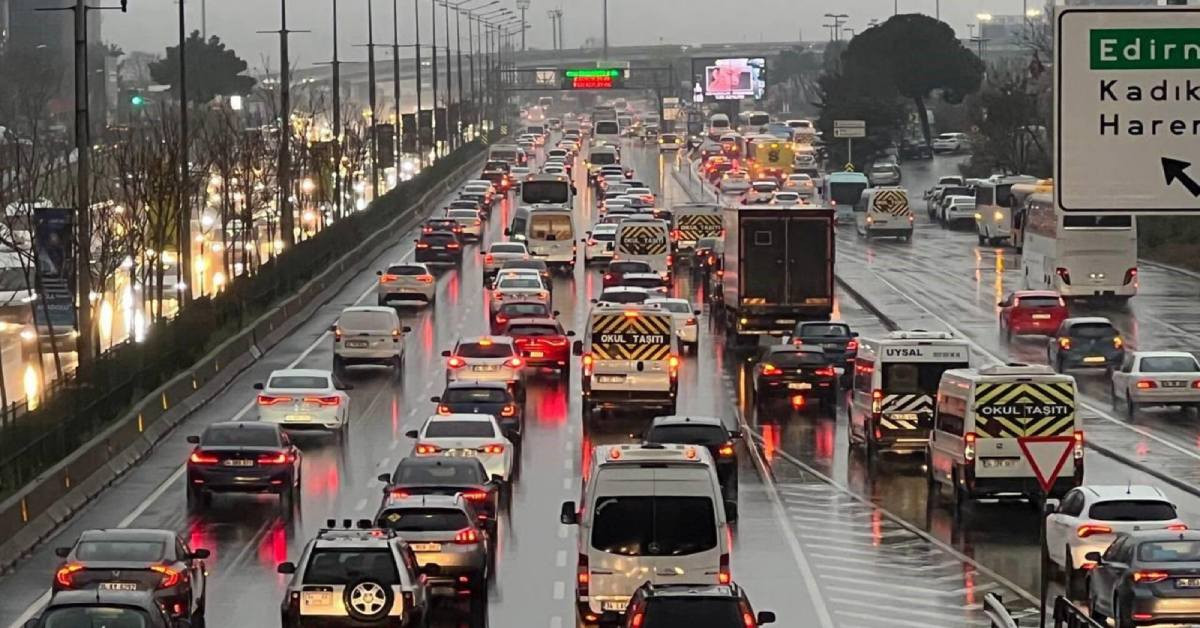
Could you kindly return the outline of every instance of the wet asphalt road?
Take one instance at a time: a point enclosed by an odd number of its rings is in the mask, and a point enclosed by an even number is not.
[[[741,451],[740,521],[735,532],[733,572],[759,610],[775,610],[782,626],[957,626],[983,624],[980,606],[984,592],[999,592],[1027,615],[1036,585],[1036,514],[1022,505],[981,505],[957,521],[945,507],[929,507],[919,466],[901,459],[873,474],[846,446],[844,411],[755,416],[746,391],[748,371],[743,356],[727,354],[704,316],[699,355],[686,357],[681,374],[680,412],[719,414],[732,426],[744,421],[761,446]],[[180,467],[189,449],[183,438],[213,421],[253,417],[253,385],[274,369],[288,366],[329,368],[332,342],[325,331],[342,307],[372,299],[375,276],[348,277],[344,291],[170,437],[145,461],[0,582],[0,625],[8,625],[38,606],[56,564],[51,548],[71,542],[83,529],[108,526],[165,527],[181,531],[195,547],[212,549],[208,618],[211,626],[275,626],[285,577],[274,574],[276,563],[293,558],[328,517],[371,517],[381,494],[376,475],[392,468],[413,446],[403,433],[416,427],[434,407],[427,398],[441,392],[442,351],[459,336],[482,333],[486,326],[479,257],[472,245],[462,268],[440,274],[435,305],[401,312],[413,331],[407,340],[407,371],[400,385],[386,372],[362,372],[353,377],[351,434],[343,448],[321,438],[304,438],[303,498],[296,516],[284,517],[273,498],[220,496],[210,511],[187,513]],[[575,530],[556,521],[561,501],[578,498],[583,455],[592,445],[629,440],[645,419],[618,420],[601,433],[584,434],[580,426],[577,377],[568,390],[549,377],[530,387],[524,448],[511,510],[501,522],[498,565],[489,595],[487,626],[572,626]],[[979,260],[970,255],[974,238],[923,224],[913,246],[892,251],[887,245],[858,246],[843,235],[841,266],[869,257],[877,264],[894,259],[914,281],[924,273],[926,288],[945,297],[942,307],[966,308],[956,283],[929,282],[930,274],[962,256],[962,271],[969,274]],[[578,267],[573,278],[555,278],[554,305],[566,327],[581,332],[588,301],[600,288],[599,270]],[[667,205],[687,198],[670,173],[672,163],[655,152],[631,144],[626,153],[641,176],[651,180]],[[1088,480],[1150,482],[1126,467],[1089,451]],[[866,334],[883,330],[879,321],[841,294],[836,313]],[[968,295],[982,316],[994,279],[982,270]],[[497,239],[513,207],[511,200],[494,211],[484,243]],[[594,198],[579,179],[578,222],[587,225],[594,216]],[[438,611],[437,626],[470,626],[463,609],[448,607]],[[412,238],[408,233],[377,264],[409,258]],[[1200,502],[1180,494],[1185,518],[1200,522]],[[690,280],[678,282],[677,292],[700,302]],[[910,264],[919,250],[929,250],[926,270]],[[951,250],[924,249],[934,239]],[[1183,438],[1148,423],[1166,438]],[[920,191],[906,170],[906,185]]]

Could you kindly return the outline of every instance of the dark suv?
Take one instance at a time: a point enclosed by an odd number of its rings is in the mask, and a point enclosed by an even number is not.
[[[495,417],[506,437],[516,444],[521,440],[524,419],[522,405],[517,402],[507,385],[502,382],[471,381],[470,380],[449,382],[441,395],[430,398],[432,402],[437,404],[437,413],[444,415],[463,413],[470,414],[490,414]]]
[[[1123,360],[1125,351],[1123,338],[1109,319],[1101,317],[1066,318],[1060,326],[1055,336],[1050,338],[1048,349],[1048,362],[1060,373],[1073,368],[1104,368],[1110,370],[1119,368]]]
[[[458,238],[452,232],[438,231],[423,233],[416,242],[415,261],[419,263],[441,263],[460,264],[463,256],[462,246]]]
[[[654,419],[643,435],[643,443],[699,445],[708,449],[714,461],[726,508],[727,519],[731,522],[737,521],[738,477],[738,462],[736,441],[742,437],[740,432],[726,429],[721,418],[708,416],[659,416]]]
[[[775,613],[768,611],[754,612],[743,589],[736,584],[718,585],[689,585],[685,584],[657,585],[647,582],[636,590],[627,607],[623,624],[624,628],[671,628],[692,627],[715,628],[751,628],[776,622]]]
[[[393,500],[422,495],[461,495],[474,506],[479,521],[485,524],[491,533],[495,534],[500,494],[503,486],[503,480],[498,476],[489,478],[485,469],[478,459],[471,457],[458,458],[445,456],[427,457],[408,456],[400,461],[393,472],[380,475],[378,479],[386,484],[381,507]]]
[[[842,386],[849,387],[852,381],[852,366],[858,350],[858,333],[851,330],[847,324],[835,322],[800,322],[794,328],[790,341],[796,345],[809,345],[821,347],[829,361],[842,370],[840,378]]]

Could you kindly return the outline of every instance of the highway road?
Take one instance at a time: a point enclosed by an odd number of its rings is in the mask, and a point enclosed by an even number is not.
[[[984,593],[999,592],[1022,616],[1037,612],[1037,511],[1022,505],[979,504],[957,518],[948,508],[929,505],[919,462],[900,459],[872,471],[847,445],[844,410],[790,415],[756,416],[749,394],[746,356],[728,353],[705,313],[699,354],[684,359],[679,412],[722,416],[730,428],[743,424],[754,436],[755,448],[741,448],[740,520],[735,530],[733,573],[759,610],[774,610],[783,626],[957,626],[986,624],[980,609]],[[219,496],[209,511],[187,512],[181,466],[190,448],[183,439],[215,421],[255,419],[253,386],[272,370],[289,366],[330,368],[332,340],[326,330],[345,305],[373,302],[375,274],[347,277],[343,291],[169,437],[142,463],[0,581],[0,626],[18,625],[42,606],[56,562],[52,547],[70,543],[82,530],[103,527],[150,527],[180,530],[193,546],[211,549],[208,618],[211,626],[276,626],[285,577],[275,573],[277,563],[292,559],[329,517],[372,517],[381,494],[377,474],[390,470],[413,446],[403,432],[415,428],[434,408],[428,397],[441,393],[443,361],[439,354],[459,336],[483,333],[486,327],[480,260],[473,245],[461,269],[441,272],[434,306],[400,311],[413,332],[407,338],[407,370],[401,383],[385,372],[361,372],[353,377],[351,433],[343,446],[318,436],[298,439],[304,451],[302,499],[296,514],[284,517],[273,497]],[[641,421],[621,419],[599,433],[583,433],[580,420],[578,377],[567,388],[548,378],[530,387],[521,470],[510,509],[501,521],[498,566],[489,590],[486,626],[573,626],[575,529],[558,524],[559,504],[578,497],[582,453],[595,444],[628,441]],[[838,267],[860,272],[868,294],[906,321],[940,317],[999,357],[1038,358],[1032,342],[1003,347],[994,329],[994,297],[1011,284],[1011,251],[976,246],[971,233],[943,231],[918,212],[919,229],[912,244],[866,243],[840,233]],[[1142,293],[1119,319],[1140,346],[1186,346],[1178,329],[1200,329],[1200,323],[1178,303],[1200,280],[1146,267]],[[1199,474],[1196,425],[1169,414],[1147,412],[1132,429],[1115,418],[1089,417],[1134,455],[1152,456],[1157,467]],[[589,301],[600,289],[599,269],[577,266],[574,277],[555,278],[554,305],[566,327],[581,332]],[[651,149],[630,143],[625,157],[669,205],[690,198],[672,172],[679,164]],[[1092,449],[1086,459],[1087,482],[1163,483]],[[883,323],[853,299],[839,293],[836,315],[867,335],[884,331]],[[929,179],[952,168],[951,160],[942,158],[905,168],[905,183],[917,198]],[[1200,521],[1200,498],[1166,486],[1186,521]],[[372,267],[411,258],[413,233],[405,233]],[[510,198],[493,213],[483,244],[499,239],[514,204]],[[471,626],[464,609],[445,605],[436,615],[436,626]],[[585,225],[595,218],[595,201],[580,178],[577,220]],[[1099,411],[1107,408],[1106,392],[1094,378],[1084,377],[1083,390]],[[685,276],[675,290],[699,303],[697,290]]]

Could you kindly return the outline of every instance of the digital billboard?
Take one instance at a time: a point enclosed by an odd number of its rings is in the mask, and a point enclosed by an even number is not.
[[[694,91],[703,94],[706,99],[715,100],[739,100],[745,98],[761,99],[765,96],[766,78],[766,59],[759,57],[743,58],[693,58],[692,65]]]

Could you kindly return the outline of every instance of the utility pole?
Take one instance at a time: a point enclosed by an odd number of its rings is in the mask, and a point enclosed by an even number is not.
[[[451,119],[450,112],[452,101],[452,96],[451,92],[452,84],[450,53],[450,43],[449,14],[450,6],[448,0],[442,4],[445,8],[444,23],[446,47],[445,65],[446,69],[446,116],[447,128],[446,133],[447,141],[452,149],[457,147],[457,129],[451,128]]]
[[[92,364],[94,355],[91,317],[91,221],[90,212],[91,156],[87,53],[87,11],[86,0],[77,0],[74,10],[75,68],[75,134],[77,157],[77,170],[76,261],[75,270],[76,274],[79,336],[77,342],[79,369],[85,369]]]
[[[420,0],[413,0],[414,11],[415,57],[416,73],[415,71],[416,87],[416,100],[417,142],[418,164],[423,167],[425,163],[425,156],[421,134],[422,92],[422,71],[421,48],[419,33],[420,24],[419,13],[419,4]]]
[[[435,159],[441,156],[440,146],[437,139],[438,82],[436,33],[437,35],[436,22],[436,0],[431,0],[431,26],[432,48],[431,52],[432,56],[432,89],[433,99],[431,125],[434,154]]]
[[[532,0],[516,0],[516,6],[520,11],[522,24],[526,23],[526,12],[530,5]],[[525,31],[522,29],[521,42],[521,48],[523,52],[527,50],[526,45],[526,38]]]
[[[183,288],[180,297],[184,304],[190,303],[192,295],[192,267],[191,258],[192,240],[190,235],[192,213],[189,201],[190,178],[188,128],[188,115],[186,47],[185,1],[180,0],[178,4],[179,76],[178,95],[180,107],[180,136],[178,146],[179,171],[178,194],[179,240],[179,264],[177,268],[177,280],[181,282]]]
[[[456,52],[457,76],[458,100],[458,115],[456,121],[456,131],[460,145],[464,142],[462,133],[463,125],[463,111],[464,99],[463,78],[462,55],[461,20],[461,11],[455,6],[456,43],[457,47]]]
[[[602,0],[603,6],[603,59],[606,63],[608,60],[608,0]]]
[[[393,0],[393,92],[395,116],[394,132],[392,145],[394,154],[393,161],[396,167],[396,173],[400,172],[398,156],[402,152],[401,143],[402,139],[401,124],[402,119],[401,106],[400,71],[400,61],[399,57],[400,47],[398,32],[398,0]],[[398,174],[395,180],[399,181]]]
[[[332,95],[334,150],[335,214],[339,220],[342,216],[343,202],[341,167],[342,146],[341,109],[341,93],[340,64],[338,38],[338,0],[332,0],[333,52],[331,64],[332,68],[333,93]]]
[[[368,16],[368,79],[370,92],[368,102],[370,110],[371,156],[371,169],[373,200],[378,198],[380,194],[378,165],[379,161],[378,133],[376,128],[378,111],[377,106],[377,83],[375,57],[375,45],[373,37],[373,0],[367,0]]]
[[[292,30],[287,29],[286,0],[280,0],[281,29],[274,31],[257,31],[261,33],[278,33],[280,37],[280,110],[280,133],[277,180],[278,184],[277,206],[280,212],[280,225],[281,239],[285,248],[289,248],[295,244],[294,216],[291,204],[291,157],[290,153],[291,123],[289,34],[310,31]]]

